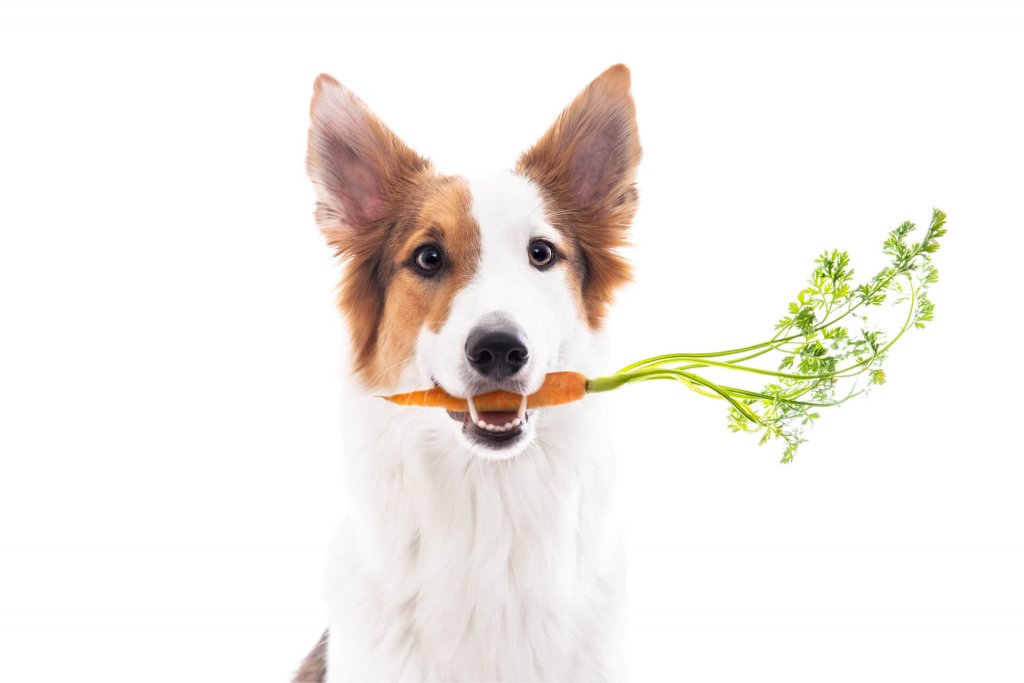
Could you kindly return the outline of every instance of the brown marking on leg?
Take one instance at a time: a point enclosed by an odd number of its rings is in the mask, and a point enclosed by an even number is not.
[[[326,651],[328,634],[325,630],[318,642],[303,660],[291,683],[322,683],[326,682],[327,662],[327,655]]]

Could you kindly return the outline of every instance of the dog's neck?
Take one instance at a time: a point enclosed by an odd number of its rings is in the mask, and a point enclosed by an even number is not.
[[[346,455],[351,502],[349,520],[335,550],[328,575],[328,599],[332,609],[332,634],[346,633],[355,643],[367,637],[366,620],[382,626],[374,637],[420,643],[417,652],[428,653],[435,661],[416,664],[421,667],[453,667],[428,671],[428,677],[534,677],[537,673],[520,654],[505,658],[509,642],[521,643],[541,661],[558,661],[547,654],[574,648],[582,633],[607,627],[607,610],[601,611],[602,624],[593,623],[593,600],[605,600],[619,566],[617,536],[610,527],[610,449],[598,406],[580,404],[552,409],[538,415],[535,442],[515,458],[502,461],[481,459],[458,442],[443,412],[393,407],[381,401],[359,399],[346,410]],[[391,642],[387,649],[405,646]]]

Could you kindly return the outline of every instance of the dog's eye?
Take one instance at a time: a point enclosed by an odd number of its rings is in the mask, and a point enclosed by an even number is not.
[[[440,251],[435,245],[426,245],[417,249],[414,255],[413,260],[416,268],[423,274],[431,275],[437,272],[443,266],[443,259]]]
[[[547,241],[538,239],[531,242],[528,250],[530,261],[535,267],[543,269],[552,264],[555,258],[555,251],[553,245]]]

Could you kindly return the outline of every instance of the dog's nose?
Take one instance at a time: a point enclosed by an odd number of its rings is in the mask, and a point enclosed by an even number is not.
[[[471,366],[484,377],[500,378],[515,375],[528,361],[528,349],[525,334],[520,328],[513,326],[504,326],[499,328],[489,327],[476,327],[468,336],[466,344],[466,356]]]

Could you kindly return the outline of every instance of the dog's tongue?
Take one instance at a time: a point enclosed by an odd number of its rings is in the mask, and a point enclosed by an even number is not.
[[[479,418],[489,424],[497,426],[502,426],[511,422],[518,417],[517,411],[483,411],[478,413]]]

